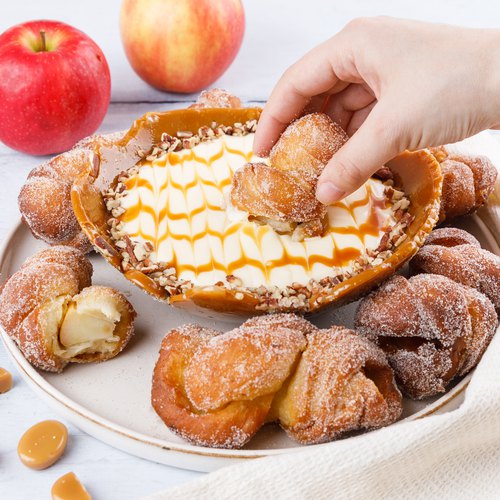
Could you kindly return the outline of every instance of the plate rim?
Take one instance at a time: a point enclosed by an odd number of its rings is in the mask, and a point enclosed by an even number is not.
[[[324,443],[290,448],[256,449],[242,449],[238,450],[202,447],[190,444],[174,443],[167,440],[152,437],[117,424],[87,409],[64,394],[49,383],[24,357],[13,340],[9,337],[4,329],[0,325],[0,336],[10,358],[20,375],[36,393],[48,402],[57,413],[61,413],[73,424],[93,437],[125,452],[150,460],[159,461],[150,457],[144,448],[142,453],[134,446],[130,449],[120,443],[115,442],[112,438],[128,441],[133,441],[134,445],[138,445],[168,454],[173,453],[177,456],[182,455],[194,455],[201,459],[217,460],[221,463],[196,467],[189,470],[210,470],[242,460],[260,458],[268,456],[292,453],[327,445],[332,443]],[[428,406],[392,425],[420,419],[433,414],[461,394],[467,387],[473,374],[473,370],[450,390]],[[19,218],[8,232],[0,248],[0,270],[4,265],[6,256],[13,238],[18,231],[30,231]],[[94,434],[87,429],[97,427],[105,434],[110,433],[109,439]],[[173,462],[165,458],[164,463],[186,469],[191,468]],[[347,438],[348,439],[362,438],[365,434]]]

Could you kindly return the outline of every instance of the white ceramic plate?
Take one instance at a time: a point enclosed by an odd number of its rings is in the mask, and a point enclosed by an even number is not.
[[[21,375],[34,390],[59,413],[75,425],[98,439],[132,454],[161,463],[198,471],[209,471],[241,460],[301,450],[301,446],[292,441],[276,426],[267,424],[243,450],[223,450],[191,446],[167,429],[150,405],[151,375],[161,341],[167,330],[184,323],[196,321],[204,325],[221,329],[232,329],[238,323],[214,320],[208,312],[206,316],[193,318],[185,312],[155,301],[133,285],[95,253],[91,258],[94,268],[93,284],[106,284],[124,291],[138,312],[135,336],[123,353],[116,358],[101,364],[68,366],[62,374],[49,374],[37,371],[27,363],[13,342],[1,331],[3,341]],[[46,245],[32,237],[28,229],[20,222],[9,235],[0,254],[1,281],[18,269],[24,260]],[[457,398],[468,384],[468,376],[441,397],[419,402],[405,401],[403,418],[417,419],[457,402]],[[356,305],[352,304],[312,318],[313,322],[320,326],[328,326],[333,323],[351,326]],[[473,233],[486,248],[498,253],[498,246],[490,232],[477,216],[464,220],[462,227]],[[362,435],[347,439],[364,439]]]

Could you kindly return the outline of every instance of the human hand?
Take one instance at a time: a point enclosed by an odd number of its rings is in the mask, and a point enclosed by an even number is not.
[[[406,149],[413,150],[457,141],[500,123],[500,84],[498,46],[500,31],[473,29],[380,17],[356,19],[335,36],[312,50],[285,72],[274,89],[260,119],[255,138],[254,151],[265,156],[289,123],[305,112],[321,111],[326,113],[346,130],[351,138],[332,158],[320,176],[316,196],[325,204],[333,203],[354,191],[387,161]]]

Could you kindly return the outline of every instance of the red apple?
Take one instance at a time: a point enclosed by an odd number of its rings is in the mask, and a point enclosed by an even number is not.
[[[132,66],[139,76],[148,83],[162,90],[187,93],[196,92],[210,85],[225,72],[236,56],[241,45],[245,26],[244,11],[240,0],[124,0],[121,12],[121,35],[127,57]]]
[[[84,33],[66,24],[54,21],[40,20],[14,26],[0,35],[0,140],[12,148],[29,154],[42,155],[57,153],[69,149],[79,140],[93,133],[100,125],[106,113],[110,99],[110,76],[108,64],[100,48]]]

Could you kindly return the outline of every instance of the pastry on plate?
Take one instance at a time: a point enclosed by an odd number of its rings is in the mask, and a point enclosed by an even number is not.
[[[411,270],[415,273],[424,272],[444,275],[455,281],[476,289],[487,296],[494,305],[497,311],[500,312],[500,256],[481,248],[479,242],[471,235],[465,231],[454,228],[441,228],[432,232],[421,249],[410,263]]]
[[[238,108],[242,107],[240,99],[223,89],[215,88],[202,91],[194,104],[188,107],[191,108],[196,109],[209,108]]]
[[[0,324],[17,345],[25,357],[34,366],[45,371],[60,372],[69,362],[84,363],[107,360],[115,356],[125,347],[132,335],[135,311],[124,295],[112,288],[101,286],[91,286],[92,264],[78,249],[62,246],[55,246],[40,252],[29,258],[19,270],[12,275],[0,289]]]
[[[105,136],[95,136],[87,138],[78,143],[72,150],[57,156],[34,168],[30,173],[18,196],[18,202],[23,221],[27,224],[33,235],[51,245],[66,245],[74,247],[86,253],[91,250],[92,246],[80,227],[74,214],[71,202],[71,187],[76,178],[88,170],[93,148],[100,144],[109,144],[124,134],[118,133]]]
[[[352,431],[377,428],[394,422],[401,414],[401,396],[384,353],[369,341],[342,327],[320,330],[305,320],[292,315],[273,315],[250,319],[239,328],[224,333],[194,325],[187,325],[171,330],[163,339],[158,360],[154,370],[152,386],[152,406],[169,428],[194,444],[213,447],[238,448],[248,442],[264,423],[277,421],[293,439],[304,444],[318,443],[330,441]]]
[[[479,361],[495,332],[497,325],[497,317],[494,306],[488,298],[476,290],[456,282],[444,276],[433,274],[421,274],[407,279],[401,275],[394,276],[360,303],[355,320],[356,331],[373,341],[385,351],[395,372],[398,384],[404,393],[413,399],[420,399],[442,393],[453,379],[470,371]],[[445,267],[446,263],[442,261],[441,266]]]
[[[459,216],[471,214],[487,202],[489,196],[494,188],[497,176],[497,169],[486,156],[474,156],[455,153],[447,145],[429,149],[439,162],[443,175],[443,183],[440,214],[439,216],[440,222]]]
[[[269,159],[257,158],[252,149],[260,108],[231,108],[236,101],[224,93],[222,104],[206,98],[197,108],[147,114],[136,122],[123,139],[94,150],[93,169],[74,183],[72,194],[74,209],[82,228],[98,251],[129,279],[152,295],[173,305],[190,309],[207,308],[233,314],[285,311],[312,312],[330,304],[355,299],[392,274],[415,253],[437,220],[441,178],[437,161],[427,151],[405,152],[386,165],[390,175],[384,179],[372,178],[355,193],[330,207],[319,206],[314,197],[315,175],[346,137],[325,115],[309,115],[292,125],[283,135]],[[302,183],[300,192],[314,207],[299,221],[285,221],[238,210],[230,200],[234,174],[247,163],[267,165],[270,161],[281,167],[278,171],[288,183]],[[307,144],[319,128],[329,140],[325,143],[312,143],[302,151],[293,148],[296,138]],[[273,192],[281,193],[279,184],[274,184]],[[269,191],[265,200],[269,203],[272,196]]]
[[[330,441],[353,431],[374,429],[394,423],[401,414],[401,396],[394,379],[394,375],[383,352],[373,344],[351,330],[338,326],[333,326],[327,330],[318,330],[307,336],[307,346],[291,378],[282,388],[273,403],[272,413],[290,437],[303,444],[312,444]]]

